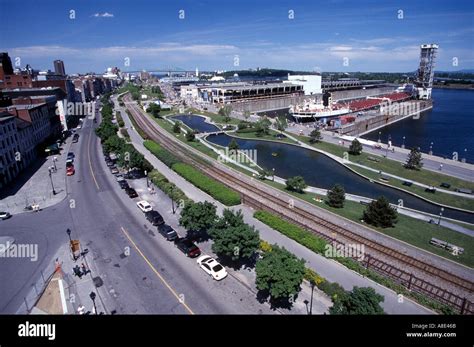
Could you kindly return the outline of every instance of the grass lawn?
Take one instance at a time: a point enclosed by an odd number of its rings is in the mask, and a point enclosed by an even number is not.
[[[207,116],[212,119],[215,123],[222,124],[235,124],[235,125],[241,122],[241,120],[233,118],[232,118],[227,122],[223,119],[225,118],[219,115],[220,114],[212,113],[207,111],[203,111],[193,108],[188,108],[187,107],[186,112],[191,112],[194,114],[204,115]]]
[[[454,261],[466,265],[470,267],[474,267],[474,245],[473,238],[467,235],[452,230],[447,228],[432,224],[406,216],[398,214],[398,222],[394,227],[385,229],[373,227],[369,225],[365,224],[364,225],[390,236]],[[284,185],[276,182],[268,181],[263,182],[269,185],[275,187],[292,195],[348,219],[361,224],[361,219],[365,206],[359,203],[346,200],[345,207],[341,209],[333,208],[324,203],[317,202],[312,198],[319,198],[324,200],[326,196],[308,193],[303,194],[287,191]],[[429,244],[432,237],[446,241],[460,247],[464,248],[464,253],[458,256],[454,256],[449,252]]]
[[[269,129],[269,134],[261,135],[263,136],[258,136],[256,132],[233,132],[228,135],[233,136],[247,139],[258,140],[265,140],[278,142],[294,144],[297,143],[291,139],[287,138],[280,139],[275,136],[276,135],[280,133],[272,129]]]
[[[359,156],[349,155],[349,160],[375,169],[384,172],[396,175],[407,179],[436,187],[439,187],[442,182],[448,183],[451,185],[450,190],[454,191],[454,189],[460,187],[474,190],[474,183],[439,173],[428,170],[421,169],[420,171],[410,170],[404,168],[402,163],[394,160],[392,160],[363,152]],[[324,142],[320,142],[312,145],[314,147],[341,157],[343,157],[343,153],[348,151],[348,147],[345,147],[330,143]],[[309,142],[309,137],[290,134],[305,143],[311,145]],[[381,161],[375,162],[368,159],[368,157],[375,157]]]
[[[438,191],[434,193],[426,192],[424,188],[419,186],[413,185],[409,187],[402,184],[403,182],[394,178],[390,178],[389,183],[385,182],[385,183],[395,187],[401,188],[405,190],[413,193],[423,197],[429,200],[443,204],[468,210],[474,211],[474,199],[466,198],[444,193]],[[367,177],[368,177],[376,181],[380,179],[380,174],[372,171],[349,164],[351,168]]]

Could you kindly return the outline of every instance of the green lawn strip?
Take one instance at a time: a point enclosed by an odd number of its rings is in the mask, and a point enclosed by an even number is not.
[[[303,200],[355,222],[369,227],[380,232],[418,247],[443,257],[465,265],[470,267],[474,267],[474,245],[473,238],[469,236],[435,224],[431,224],[411,217],[399,214],[398,217],[398,222],[394,227],[385,229],[375,227],[361,223],[362,216],[365,206],[359,203],[352,201],[345,201],[344,208],[340,209],[331,207],[325,203],[316,202],[313,198],[325,199],[325,196],[309,193],[299,193],[287,191],[284,185],[276,182],[268,181],[263,182],[277,188]],[[429,243],[432,237],[446,241],[464,249],[464,253],[460,255],[456,256],[446,250],[434,246]]]
[[[262,222],[277,231],[287,236],[316,253],[324,256],[326,248],[327,242],[313,233],[289,222],[267,211],[258,210],[254,212],[254,218]],[[393,290],[397,293],[410,297],[422,304],[441,313],[454,313],[450,307],[439,303],[420,294],[410,292],[406,288],[390,279],[382,276],[369,269],[367,269],[358,262],[350,258],[337,257],[332,258],[348,268],[361,274]],[[328,282],[323,278],[318,279],[319,275],[310,270],[304,277],[309,280],[313,278],[318,288],[327,294],[332,298],[336,294],[335,290],[342,291],[334,283]]]
[[[135,129],[141,137],[145,140],[149,139],[148,135],[140,128],[135,120],[128,109],[126,109],[126,113],[127,113],[132,124]]]
[[[276,131],[271,129],[270,130],[270,134],[266,134],[259,137],[255,131],[241,132],[238,131],[230,133],[227,135],[246,139],[257,140],[263,140],[286,143],[295,144],[295,141],[285,137],[286,138],[280,139],[275,136],[276,135],[280,133]]]
[[[388,182],[384,182],[384,183],[395,187],[400,188],[406,191],[414,193],[431,201],[450,206],[456,207],[467,210],[474,211],[474,199],[467,198],[449,194],[437,191],[438,192],[432,193],[426,192],[424,188],[416,185],[408,186],[403,185],[403,181],[390,177]],[[354,165],[348,164],[353,170],[375,181],[379,181],[381,176],[380,174]]]
[[[200,171],[187,164],[183,163],[177,163],[172,166],[172,169],[194,185],[203,191],[207,193],[217,200],[224,204],[228,206],[232,206],[236,205],[241,204],[240,195],[226,186],[207,176]]]
[[[226,124],[234,124],[236,125],[241,122],[241,120],[233,118],[231,118],[227,123],[224,118],[218,114],[205,111],[203,111],[193,108],[187,108],[186,110],[187,112],[191,112],[193,114],[203,115],[207,116],[212,119],[215,123]]]
[[[448,183],[452,186],[448,189],[454,191],[455,188],[465,188],[474,190],[474,183],[470,182],[450,176],[428,170],[423,169],[419,171],[407,169],[403,167],[403,163],[368,153],[362,153],[359,156],[349,155],[349,160],[375,169],[387,173],[402,177],[410,181],[416,181],[430,186],[439,187],[441,183]],[[348,152],[349,148],[330,143],[321,141],[315,144],[310,144],[309,141],[309,137],[298,135],[290,134],[304,143],[309,144],[318,149],[325,151],[343,158],[344,152]],[[376,158],[380,161],[378,163],[368,159],[369,157]]]

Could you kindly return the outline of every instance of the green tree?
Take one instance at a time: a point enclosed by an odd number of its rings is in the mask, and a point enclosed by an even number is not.
[[[332,189],[327,192],[328,203],[331,207],[340,208],[344,207],[345,197],[345,191],[344,189],[341,185],[337,184],[332,187]]]
[[[181,132],[180,123],[179,121],[176,121],[173,126],[173,132],[179,134]]]
[[[239,146],[236,140],[234,139],[236,138],[232,138],[232,139],[228,145],[229,152],[230,151],[237,151],[239,148]]]
[[[407,160],[404,166],[405,168],[413,170],[419,170],[421,169],[423,165],[422,160],[422,156],[419,148],[413,147],[408,155]]]
[[[277,129],[282,132],[288,127],[288,122],[285,116],[279,116],[275,121]]]
[[[150,113],[155,117],[159,117],[159,113],[161,110],[161,109],[160,105],[157,104],[153,102],[149,104],[149,106],[146,111],[149,113]]]
[[[268,135],[271,123],[267,118],[265,118],[255,123],[255,127],[257,136],[259,136]]]
[[[380,227],[384,228],[391,227],[397,222],[397,211],[390,206],[389,202],[386,198],[382,196],[376,200],[371,202],[367,207],[363,214],[363,220],[368,223],[376,227]]]
[[[186,134],[186,140],[190,142],[195,140],[195,135],[194,131],[188,131]]]
[[[350,146],[349,147],[349,153],[353,155],[360,155],[363,149],[363,147],[361,143],[355,138],[352,142]]]
[[[209,231],[209,235],[213,238],[212,250],[216,253],[230,258],[234,261],[244,258],[249,258],[253,256],[258,248],[260,243],[259,233],[255,229],[244,222],[242,213],[240,210],[235,213],[229,209],[225,209],[222,216]]]
[[[257,261],[256,266],[256,285],[258,290],[267,291],[272,299],[288,299],[298,293],[305,274],[305,260],[299,259],[291,253],[275,244],[270,252],[264,253],[263,258]]]
[[[230,117],[232,110],[231,106],[227,105],[225,106],[223,106],[218,112],[218,114],[224,118],[224,122],[227,123],[231,120],[231,117]]]
[[[311,143],[315,143],[319,142],[322,138],[321,133],[318,129],[313,129],[315,130],[312,130],[309,136],[310,136],[309,142]]]
[[[189,231],[194,232],[201,232],[206,231],[212,227],[217,220],[216,209],[215,205],[207,201],[203,202],[193,203],[187,203],[181,212],[179,223]]]
[[[286,189],[297,192],[302,193],[304,192],[304,190],[307,186],[302,176],[297,176],[289,178],[286,181]]]
[[[335,300],[334,304],[329,311],[331,315],[380,315],[384,314],[383,308],[379,304],[384,301],[384,296],[376,293],[374,289],[369,287],[362,287],[362,288],[355,286],[352,291],[339,297]]]

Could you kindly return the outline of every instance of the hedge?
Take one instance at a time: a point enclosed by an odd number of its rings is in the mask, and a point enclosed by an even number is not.
[[[166,165],[171,168],[175,164],[179,163],[180,161],[178,158],[165,149],[164,149],[158,144],[152,141],[148,140],[144,141],[144,146],[151,152],[161,161]]]
[[[229,206],[237,205],[241,203],[240,196],[239,194],[213,179],[208,177],[188,164],[182,163],[176,163],[172,165],[172,169],[188,181],[197,187],[210,195],[217,200],[226,205]]]
[[[302,228],[284,220],[266,211],[259,210],[254,213],[254,217],[264,223],[308,248],[316,253],[324,255],[326,248],[327,242],[323,239],[316,236],[310,232],[305,230]]]
[[[156,170],[152,170],[148,175],[153,184],[154,184],[167,195],[171,198],[176,202],[181,202],[187,203],[191,201],[185,194],[182,190],[177,187],[174,183],[170,182],[166,177]]]

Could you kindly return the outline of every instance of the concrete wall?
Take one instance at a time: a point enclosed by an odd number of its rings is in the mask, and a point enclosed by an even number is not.
[[[260,100],[249,101],[233,102],[231,105],[233,110],[243,112],[243,111],[256,112],[287,108],[291,105],[302,103],[306,99],[310,99],[321,98],[321,96],[308,96],[301,95],[297,96],[292,96],[273,98],[262,99]]]
[[[347,90],[330,92],[332,93],[332,100],[335,101],[350,99],[360,98],[370,96],[388,93],[395,91],[395,87],[379,87],[381,88],[365,89]]]

